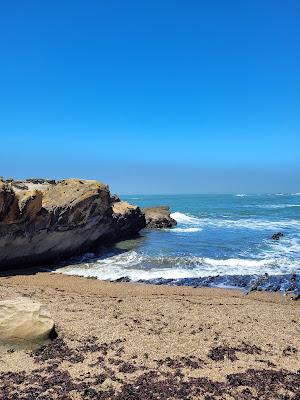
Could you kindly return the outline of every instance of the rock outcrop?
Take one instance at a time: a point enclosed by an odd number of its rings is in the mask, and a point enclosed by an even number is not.
[[[0,341],[20,341],[24,340],[29,341],[41,340],[50,338],[54,330],[54,322],[50,316],[46,306],[26,298],[18,298],[20,299],[0,301]]]
[[[271,238],[273,240],[278,240],[285,235],[281,232],[279,232],[274,234],[273,234]]]
[[[82,253],[100,244],[110,243],[137,234],[146,224],[144,215],[139,208],[111,197],[108,186],[92,180],[69,179],[56,182],[52,180],[34,179],[23,181],[0,181],[0,269],[20,266],[24,267],[48,262]]]
[[[149,229],[153,229],[170,228],[178,223],[170,216],[170,208],[167,206],[158,206],[156,207],[150,207],[146,208],[143,210],[145,214],[146,222],[146,227]]]

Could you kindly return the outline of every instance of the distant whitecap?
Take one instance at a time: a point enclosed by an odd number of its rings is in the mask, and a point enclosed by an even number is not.
[[[203,229],[201,228],[193,227],[183,228],[177,227],[179,228],[173,228],[168,231],[173,232],[190,233],[199,232]]]

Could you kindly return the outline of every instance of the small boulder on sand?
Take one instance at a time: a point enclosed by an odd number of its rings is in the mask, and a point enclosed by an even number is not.
[[[50,338],[54,331],[54,322],[50,316],[46,306],[26,298],[19,298],[17,299],[0,301],[0,341],[24,341],[22,340],[30,341],[41,340]]]

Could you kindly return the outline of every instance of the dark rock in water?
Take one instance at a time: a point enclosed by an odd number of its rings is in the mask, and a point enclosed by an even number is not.
[[[269,278],[269,277],[268,273],[263,274],[265,275],[259,276],[252,281],[251,284],[250,289],[249,287],[249,292],[258,290],[257,291],[261,290],[261,285],[263,285]]]
[[[212,277],[186,278],[179,278],[169,279],[159,278],[147,280],[139,280],[140,283],[160,285],[171,285],[197,287],[223,287],[233,288],[233,287],[245,290],[245,295],[252,291],[269,291],[273,292],[280,291],[289,295],[289,297],[295,300],[300,299],[300,277],[298,274],[272,275],[266,273],[260,276],[254,275],[220,275]]]
[[[119,278],[118,278],[113,281],[114,282],[131,282],[131,280],[128,276],[124,276]]]
[[[84,253],[95,246],[114,242],[137,234],[146,224],[145,217],[139,207],[130,205],[126,202],[112,202],[108,186],[93,180],[70,179],[57,182],[49,180],[35,178],[24,181],[12,182],[0,180],[0,269],[22,266],[23,267],[40,264]]]
[[[291,295],[291,299],[294,300],[300,300],[300,291],[299,289],[296,293],[296,291]]]
[[[285,291],[286,296],[287,295],[290,295],[291,299],[296,300],[300,299],[300,280],[298,280],[298,278],[296,274],[292,274],[288,283],[288,285]]]
[[[278,240],[285,235],[281,232],[279,232],[274,234],[273,234],[271,238],[273,240]]]
[[[170,228],[178,223],[170,216],[170,208],[167,206],[158,206],[156,207],[152,207],[146,208],[143,210],[145,214],[146,222],[146,227],[149,229],[153,229]]]

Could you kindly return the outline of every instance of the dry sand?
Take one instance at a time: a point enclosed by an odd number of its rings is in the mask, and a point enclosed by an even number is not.
[[[96,280],[44,272],[30,274],[0,277],[0,299],[26,296],[38,300],[47,305],[57,325],[58,338],[40,349],[34,350],[27,348],[18,351],[11,346],[0,348],[0,400],[89,399],[247,399],[300,399],[300,302],[293,301],[280,294],[254,293],[246,295],[239,291],[215,289],[174,287],[103,282]]]

